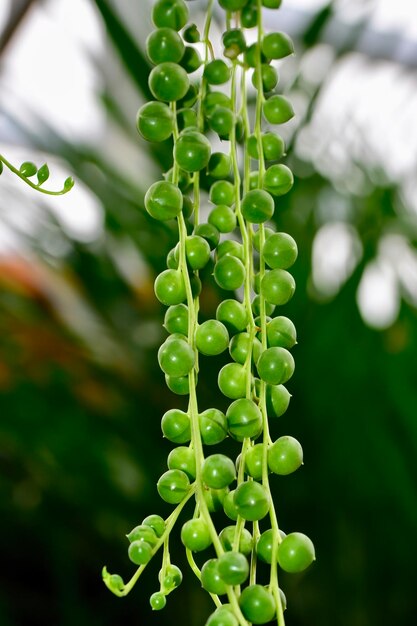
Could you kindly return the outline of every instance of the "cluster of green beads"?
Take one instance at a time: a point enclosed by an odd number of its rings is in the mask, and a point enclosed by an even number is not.
[[[167,254],[167,267],[154,281],[155,296],[167,308],[163,325],[169,334],[158,350],[158,361],[171,392],[188,396],[188,411],[171,408],[162,416],[162,434],[175,445],[168,457],[168,469],[156,483],[160,498],[176,507],[167,520],[152,514],[129,533],[129,557],[139,568],[129,583],[104,571],[105,584],[118,596],[128,593],[150,559],[163,547],[159,589],[150,598],[152,609],[163,609],[167,595],[181,583],[181,571],[169,561],[169,535],[180,514],[192,498],[195,506],[193,515],[181,527],[181,537],[190,566],[216,606],[205,626],[243,626],[268,623],[275,618],[279,626],[284,626],[285,595],[278,585],[278,564],[285,572],[302,572],[315,558],[313,543],[302,532],[283,533],[279,528],[269,484],[269,474],[287,475],[298,469],[304,460],[301,444],[287,434],[271,440],[268,421],[285,413],[291,397],[285,385],[294,372],[294,360],[290,351],[296,343],[296,330],[290,318],[274,314],[294,296],[295,282],[288,270],[297,258],[297,245],[291,236],[264,225],[274,214],[278,197],[292,189],[293,177],[289,168],[280,162],[285,153],[285,143],[272,127],[289,121],[295,113],[286,97],[273,93],[279,78],[272,61],[293,54],[291,38],[280,32],[263,34],[262,8],[279,8],[281,0],[218,0],[225,13],[226,29],[222,36],[223,58],[215,58],[209,35],[215,0],[208,0],[204,30],[201,35],[195,24],[188,24],[188,7],[183,0],[156,0],[152,16],[156,29],[147,37],[147,53],[154,66],[149,75],[149,87],[155,99],[138,110],[137,127],[142,137],[151,142],[173,140],[173,167],[145,195],[145,210],[158,221],[177,220],[179,243]],[[228,349],[231,359],[218,373],[218,389],[231,402],[224,413],[214,406],[200,412],[197,399],[199,359],[221,354]],[[214,280],[227,296],[216,309],[215,318],[199,323],[200,270],[212,266]],[[210,447],[221,443],[227,436],[242,444],[236,461],[221,453],[212,453]],[[206,221],[200,221],[200,172],[208,176],[210,210]],[[247,105],[247,79],[249,75],[256,90],[256,105],[252,125]],[[219,531],[211,514],[222,510],[230,522]],[[209,138],[218,136],[227,151],[213,152]],[[268,567],[268,585],[259,583],[259,572]],[[256,29],[256,42],[247,45],[248,29]],[[189,79],[199,69],[198,78]]]

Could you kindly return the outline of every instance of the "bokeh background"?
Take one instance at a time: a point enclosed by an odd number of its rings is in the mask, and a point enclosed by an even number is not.
[[[127,558],[125,534],[148,513],[168,513],[169,507],[157,498],[155,483],[165,467],[170,444],[162,439],[159,422],[164,411],[185,401],[167,391],[155,355],[163,336],[163,311],[153,295],[153,281],[176,237],[173,228],[150,221],[142,206],[145,189],[169,167],[170,145],[147,146],[135,132],[135,111],[148,95],[144,40],[151,29],[149,0],[2,0],[0,7],[0,151],[13,161],[48,161],[56,188],[68,174],[77,179],[73,192],[62,198],[39,197],[5,170],[0,180],[0,626],[45,626],[203,624],[210,610],[209,600],[189,574],[177,534],[172,546],[173,560],[184,567],[185,581],[163,612],[151,615],[147,598],[157,587],[158,563],[151,563],[134,591],[125,599],[114,598],[101,583],[102,565],[128,579],[133,570]],[[295,475],[273,481],[281,527],[307,533],[316,541],[317,563],[301,576],[281,576],[289,605],[287,626],[409,626],[417,622],[416,568],[417,546],[417,12],[414,0],[285,0],[281,11],[268,13],[267,27],[286,31],[294,38],[297,55],[279,64],[280,88],[292,98],[298,116],[283,130],[289,146],[287,161],[297,177],[293,192],[280,200],[275,223],[297,239],[300,253],[294,269],[298,292],[285,310],[298,326],[297,370],[288,387],[293,395],[289,411],[274,425],[273,435],[290,434],[302,440],[306,465]],[[202,404],[225,401],[212,395],[221,359],[211,361],[199,383]],[[222,295],[209,280],[203,296],[203,315],[212,315]],[[201,25],[205,2],[189,2],[192,20]]]

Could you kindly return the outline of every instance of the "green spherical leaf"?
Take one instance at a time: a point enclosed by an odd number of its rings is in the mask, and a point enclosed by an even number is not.
[[[259,84],[261,81],[261,87],[263,92],[267,92],[271,91],[275,88],[278,83],[279,78],[277,70],[272,66],[266,63],[261,66],[260,79],[259,76],[259,70],[256,68],[253,73],[252,78],[252,83],[255,88],[259,90]]]
[[[237,224],[237,220],[235,212],[228,206],[221,204],[212,209],[208,217],[208,222],[213,225],[222,233],[227,233],[231,232],[235,229]]]
[[[219,0],[219,4],[224,10],[231,11],[238,11],[242,9],[247,3],[248,0]]]
[[[218,569],[218,559],[211,559],[205,562],[201,570],[201,582],[202,586],[207,592],[212,593],[218,595],[223,595],[227,593],[227,586],[221,578]],[[214,626],[213,621],[212,624]]]
[[[144,541],[148,543],[153,547],[156,545],[158,538],[155,532],[151,527],[147,525],[141,524],[132,529],[127,535],[127,537],[130,543],[134,541]]]
[[[244,367],[237,363],[229,363],[224,366],[221,369],[218,376],[218,385],[221,392],[227,397],[233,399],[243,398],[246,394],[246,371]]]
[[[235,335],[230,342],[229,349],[230,354],[234,361],[243,365],[245,364],[249,353],[252,355],[255,363],[260,355],[262,347],[258,339],[252,339],[250,333],[244,332]]]
[[[164,326],[169,333],[178,333],[186,336],[188,333],[188,308],[185,304],[181,303],[181,304],[170,306],[167,310],[164,317]]]
[[[186,473],[190,480],[194,480],[196,476],[196,464],[195,453],[191,448],[183,446],[178,446],[169,453],[167,461],[168,468],[171,470],[181,470]]]
[[[286,194],[292,187],[294,183],[293,175],[290,169],[284,164],[277,164],[269,167],[266,171],[263,183],[265,189],[274,196],[280,196]]]
[[[247,558],[242,553],[231,551],[221,555],[218,560],[218,568],[220,576],[225,583],[229,585],[238,585],[243,584],[249,575],[249,564]]]
[[[295,365],[294,360],[290,352],[283,348],[277,347],[273,347],[265,350],[261,355],[257,363],[258,374],[263,381],[272,385],[279,385],[288,381],[294,373]]]
[[[256,552],[259,558],[264,562],[270,564],[272,563],[272,555],[274,544],[278,547],[278,541],[272,529],[269,529],[262,533],[258,540],[256,547]],[[281,531],[279,531],[281,541],[286,535]],[[278,560],[278,552],[276,548],[276,560]]]
[[[220,532],[219,537],[223,547],[227,551],[232,551],[234,546],[236,532],[237,530],[237,526],[227,526]],[[238,549],[242,554],[247,555],[251,553],[253,546],[253,538],[250,532],[245,528],[241,529]]]
[[[171,269],[167,269],[157,276],[154,286],[155,294],[158,300],[164,305],[169,306],[179,304],[186,299],[186,293],[184,281],[180,271]]]
[[[229,155],[221,152],[213,152],[210,157],[207,169],[207,173],[212,177],[218,179],[223,179],[228,177],[230,173],[231,169],[231,160]]]
[[[224,56],[230,59],[236,59],[246,48],[246,42],[244,34],[241,29],[229,29],[223,33],[222,37],[222,41],[224,48]]]
[[[179,188],[170,182],[166,181],[158,181],[151,185],[145,196],[145,208],[149,214],[155,219],[162,221],[172,219],[180,213],[183,205],[183,197]]]
[[[194,351],[188,343],[181,339],[174,339],[163,343],[158,352],[158,359],[159,365],[164,373],[170,376],[179,377],[185,376],[190,372],[194,365],[195,359]]]
[[[288,408],[291,397],[291,395],[286,388],[282,385],[266,385],[266,401],[268,416],[271,417],[279,417],[285,413]]]
[[[312,564],[315,559],[315,552],[313,543],[311,541],[304,533],[294,532],[287,535],[279,545],[278,550],[278,561],[281,568],[285,571],[291,573],[297,573],[303,571]]]
[[[226,414],[228,425],[229,434],[238,441],[242,441],[246,437],[254,438],[258,437],[262,431],[262,415],[258,406],[251,400],[247,398],[241,397],[230,404],[227,410]],[[246,370],[240,366],[239,367],[244,371]]]
[[[146,517],[142,520],[142,525],[146,525],[152,528],[158,538],[162,536],[165,531],[165,521],[160,515],[152,514]]]
[[[245,458],[245,469],[249,476],[250,476],[256,480],[261,480],[263,473],[263,444],[256,444],[247,451]]]
[[[200,270],[206,266],[210,258],[210,247],[207,241],[202,237],[198,235],[191,235],[186,238],[185,246],[186,248],[186,257],[189,267],[193,270]]]
[[[258,9],[257,5],[252,3],[248,3],[241,11],[241,25],[245,28],[250,29],[248,28],[253,28],[257,25],[258,21]]]
[[[46,163],[45,163],[38,169],[37,174],[38,183],[39,187],[41,185],[48,180],[49,176],[49,169]]]
[[[145,104],[137,111],[136,124],[138,131],[146,141],[159,142],[166,140],[172,134],[174,126],[174,118],[172,113],[168,106],[162,102],[151,101]]]
[[[238,626],[239,623],[230,605],[226,606],[222,605],[213,612],[209,617],[205,625],[206,626]]]
[[[163,416],[161,422],[161,426],[163,434],[166,438],[174,443],[180,444],[189,442],[191,438],[191,427],[189,415],[180,409],[169,409]]]
[[[267,301],[275,305],[282,305],[287,303],[293,295],[295,291],[295,282],[291,274],[284,270],[278,269],[273,269],[265,274],[261,283],[261,292]]]
[[[21,163],[19,170],[22,175],[26,177],[29,177],[33,176],[37,173],[38,169],[36,165],[32,162],[28,161]]]
[[[264,36],[261,46],[263,54],[269,59],[280,59],[285,57],[294,53],[294,44],[288,35],[282,32],[273,32]]]
[[[239,605],[244,616],[247,620],[253,624],[265,624],[271,621],[275,614],[275,600],[271,593],[261,585],[255,584],[247,587],[243,590],[239,600]]]
[[[162,610],[166,605],[166,598],[164,594],[160,592],[154,592],[150,597],[150,605],[153,611],[154,610]]]
[[[248,521],[256,521],[264,518],[268,513],[270,506],[270,499],[266,490],[261,484],[254,481],[241,483],[235,490],[233,500],[239,515],[244,519]]]
[[[217,320],[207,320],[198,326],[195,339],[198,351],[204,355],[213,356],[220,354],[227,349],[229,341],[229,335],[227,329],[224,324]]]
[[[280,475],[287,475],[292,473],[298,469],[303,463],[303,451],[300,443],[294,438],[290,436],[282,436],[271,445],[268,449],[268,465],[270,470],[274,473]]]
[[[227,255],[234,256],[244,263],[244,250],[242,244],[234,240],[230,239],[226,239],[217,246],[216,256],[218,260]]]
[[[294,111],[292,106],[288,99],[280,95],[273,95],[263,104],[263,113],[267,122],[271,124],[282,124],[288,121],[294,117]]]
[[[223,84],[228,81],[231,75],[231,69],[222,59],[216,59],[211,61],[205,66],[203,75],[207,82],[212,85],[218,85]]]
[[[282,0],[262,0],[262,4],[265,8],[276,9],[280,8],[282,3]]]
[[[151,32],[147,38],[146,43],[146,48],[149,59],[155,64],[166,62],[178,63],[184,55],[184,44],[182,39],[180,36],[174,29],[163,27]]]
[[[211,146],[209,141],[201,132],[190,130],[186,130],[181,133],[175,144],[174,151],[174,157],[179,166],[184,170],[188,172],[196,172],[206,167],[209,161],[211,150]]]
[[[202,237],[207,241],[209,245],[211,250],[216,248],[219,242],[220,234],[217,228],[211,224],[207,223],[201,223],[196,226],[194,233]]]
[[[148,78],[149,87],[154,97],[158,100],[169,102],[174,101],[178,101],[186,95],[189,88],[189,80],[186,71],[178,64],[170,62],[164,62],[153,68]]]
[[[285,144],[282,137],[272,132],[267,132],[262,134],[261,138],[262,142],[263,152],[265,160],[280,160],[285,153]],[[249,154],[253,159],[259,159],[258,142],[255,135],[251,135],[248,139],[247,146]]]
[[[209,547],[212,542],[208,526],[204,520],[200,518],[192,519],[185,522],[181,530],[181,540],[185,547],[186,547],[192,551],[197,552],[201,551]]]
[[[245,194],[242,200],[241,207],[243,217],[248,221],[254,223],[262,223],[270,219],[274,212],[274,201],[271,195],[266,191],[259,189],[255,189]]]
[[[177,31],[181,30],[184,27],[188,20],[188,8],[184,1],[185,0],[157,0],[152,9],[152,20],[155,26],[159,28],[165,27],[172,28]]]
[[[159,582],[161,582],[164,590],[172,590],[178,587],[182,583],[183,577],[182,573],[179,567],[171,563],[172,564],[167,565],[165,572],[165,576],[163,580],[161,580],[162,570],[160,572],[158,576]]]
[[[282,232],[271,235],[265,243],[263,250],[263,257],[267,265],[273,269],[286,269],[292,266],[296,260],[298,255],[297,245],[294,239],[286,233],[280,233]]]
[[[219,287],[225,290],[235,290],[241,287],[245,279],[245,268],[242,262],[234,256],[226,255],[219,259],[218,260],[214,268],[214,278]]]
[[[134,541],[129,545],[128,554],[131,561],[137,565],[142,565],[147,563],[151,560],[152,556],[152,548],[150,544],[144,541],[138,540],[140,541]]]
[[[201,66],[202,62],[201,56],[197,50],[191,46],[186,46],[183,55],[181,59],[180,64],[185,70],[189,74],[194,72]]]
[[[188,493],[190,484],[188,476],[182,470],[167,470],[159,479],[157,485],[157,489],[160,496],[163,500],[171,504],[179,504]]]
[[[174,393],[178,395],[189,395],[189,376],[179,377],[173,377],[165,375],[165,381],[169,389]]]
[[[282,347],[290,350],[297,342],[297,336],[296,329],[292,321],[288,318],[284,316],[279,316],[269,321],[266,328],[267,332],[267,337],[268,347]]]
[[[186,27],[183,32],[183,39],[188,43],[198,43],[200,40],[200,34],[197,28],[196,24],[193,23]]]
[[[243,304],[233,299],[226,299],[219,304],[216,311],[216,318],[223,323],[231,334],[245,330],[248,322],[248,314]]]
[[[234,463],[230,458],[222,454],[214,454],[207,457],[204,461],[202,467],[202,480],[209,488],[220,489],[228,486],[235,480],[236,474]]]
[[[200,432],[202,440],[205,445],[214,445],[219,443],[225,439],[227,435],[227,419],[223,412],[214,408],[210,408],[199,414],[199,418]]]

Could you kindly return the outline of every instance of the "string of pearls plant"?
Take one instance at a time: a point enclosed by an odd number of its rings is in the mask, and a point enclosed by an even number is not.
[[[38,168],[32,161],[26,161],[21,164],[19,168],[15,167],[7,158],[0,154],[0,175],[1,175],[5,166],[14,174],[17,176],[31,188],[44,194],[54,196],[63,195],[69,192],[75,184],[72,176],[65,179],[62,189],[56,191],[45,189],[42,185],[49,179],[50,173],[48,165],[45,163]],[[32,179],[36,174],[36,182]]]
[[[278,567],[287,572],[302,572],[315,560],[314,545],[304,533],[280,531],[270,489],[270,474],[288,475],[299,468],[303,460],[302,446],[295,438],[286,435],[271,440],[268,419],[274,420],[287,410],[291,396],[284,385],[294,373],[294,360],[290,350],[296,343],[296,330],[290,319],[278,313],[294,294],[295,282],[288,270],[297,258],[297,245],[291,236],[264,225],[272,218],[278,197],[290,191],[294,179],[288,166],[278,163],[286,153],[283,139],[268,127],[286,123],[294,116],[292,105],[284,96],[272,93],[278,82],[277,70],[270,62],[293,54],[293,43],[284,32],[264,33],[262,8],[279,9],[282,0],[217,0],[224,12],[225,28],[222,36],[223,58],[216,58],[210,34],[215,0],[207,0],[205,26],[201,35],[195,24],[188,24],[188,7],[183,0],[157,0],[153,7],[154,30],[147,39],[147,53],[153,65],[148,84],[155,100],[141,106],[137,118],[138,133],[151,142],[173,138],[173,166],[164,179],[154,183],[145,194],[145,208],[155,220],[176,220],[179,242],[167,257],[167,268],[155,279],[155,296],[167,308],[164,325],[169,334],[157,354],[170,391],[189,397],[187,412],[172,407],[162,416],[162,434],[175,445],[168,457],[168,468],[156,485],[161,498],[176,507],[166,520],[153,513],[128,534],[130,560],[139,567],[129,582],[103,568],[103,581],[117,597],[128,594],[151,559],[162,550],[159,589],[149,598],[153,610],[164,609],[167,596],[181,584],[182,571],[170,561],[169,536],[182,510],[190,508],[189,519],[182,524],[181,535],[189,565],[216,605],[205,626],[245,626],[273,621],[284,626],[285,596],[278,583]],[[200,412],[197,398],[199,359],[217,355],[228,349],[232,360],[218,372],[218,389],[231,401],[225,414],[214,406]],[[227,296],[217,307],[216,318],[199,323],[200,270],[214,262],[213,278]],[[207,222],[200,222],[200,174],[204,169],[210,179],[209,200],[212,205]],[[237,460],[210,450],[228,436],[241,444]],[[251,121],[247,103],[247,79],[249,75],[256,90],[255,113]],[[213,152],[207,134],[223,140],[228,152]],[[190,83],[189,76],[203,65],[200,83]],[[247,45],[247,30],[257,33],[255,43]],[[268,584],[261,584],[259,576],[268,567]],[[218,513],[223,510],[223,527],[219,531]],[[236,295],[237,289],[244,293],[241,302]],[[197,44],[205,50],[201,58]]]

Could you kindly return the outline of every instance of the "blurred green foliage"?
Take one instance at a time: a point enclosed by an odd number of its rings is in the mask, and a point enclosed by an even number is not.
[[[170,507],[158,499],[155,486],[171,446],[162,439],[159,422],[165,409],[186,402],[166,389],[155,355],[164,333],[161,327],[163,311],[153,296],[152,279],[164,266],[166,254],[176,240],[173,227],[151,221],[141,206],[144,190],[106,160],[95,147],[71,145],[42,125],[40,134],[29,137],[33,145],[62,156],[76,176],[99,199],[105,214],[105,237],[91,245],[69,241],[69,252],[59,264],[47,263],[40,241],[28,242],[37,255],[37,264],[15,257],[0,259],[0,409],[1,415],[0,470],[1,561],[0,622],[3,626],[151,624],[203,624],[209,611],[208,600],[188,571],[179,540],[172,544],[173,561],[184,566],[184,587],[170,596],[166,610],[151,616],[147,598],[157,587],[158,564],[152,562],[130,597],[119,601],[105,589],[100,576],[102,564],[128,578],[133,570],[127,558],[125,534],[148,513],[168,514]],[[406,232],[395,187],[373,185],[365,196],[351,198],[350,224],[358,233],[364,252],[361,262],[333,300],[320,301],[311,291],[311,251],[318,228],[322,225],[317,210],[332,181],[314,171],[298,180],[291,194],[283,199],[277,218],[278,229],[289,232],[297,240],[300,253],[294,272],[298,290],[285,312],[298,326],[297,368],[289,390],[294,395],[288,413],[272,425],[272,435],[290,434],[302,440],[306,466],[294,475],[274,480],[278,515],[283,529],[304,531],[316,541],[317,563],[302,576],[281,576],[289,607],[286,626],[372,626],[411,626],[417,614],[414,567],[417,518],[417,367],[417,311],[403,300],[397,321],[385,331],[377,332],[363,324],[354,299],[364,268],[374,257],[382,234],[389,228]],[[110,2],[95,0],[113,47],[140,93],[147,95],[145,58]],[[202,410],[213,403],[217,372],[224,358],[203,361],[199,385]],[[139,251],[148,273],[127,281],[115,257],[128,245]],[[317,42],[332,12],[329,4],[299,39],[312,48]],[[221,295],[208,275],[202,301],[202,316],[212,316]],[[130,127],[113,96],[105,92],[102,99],[109,115],[122,131]],[[166,146],[146,149],[159,168],[167,169],[170,149]],[[292,151],[288,157],[296,173],[303,168]],[[58,228],[44,206],[44,220]],[[218,392],[217,407],[225,403]]]

